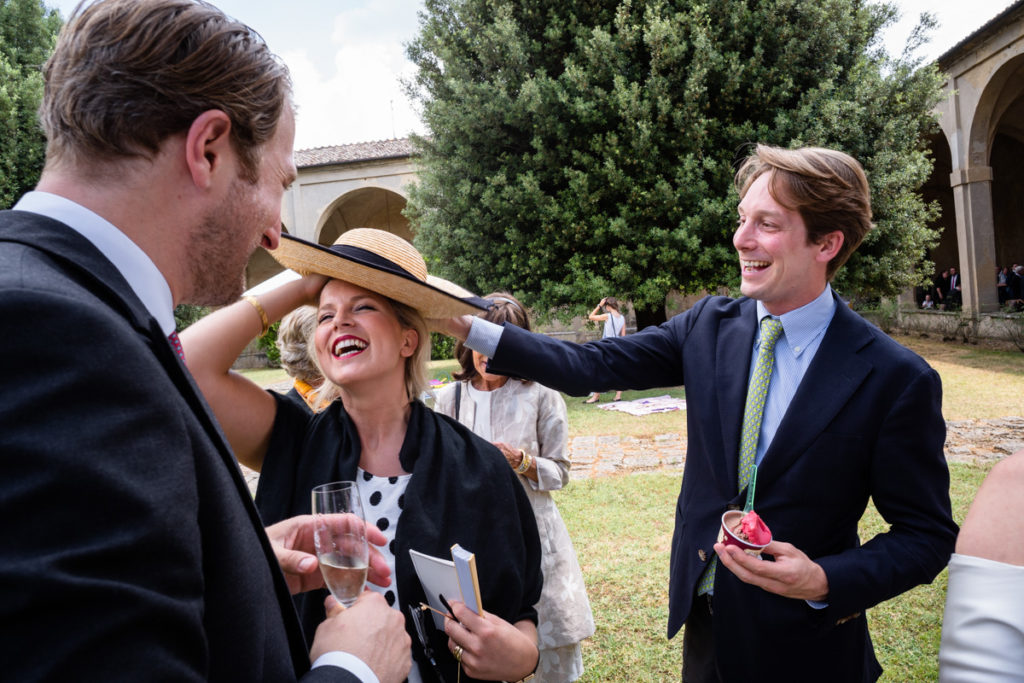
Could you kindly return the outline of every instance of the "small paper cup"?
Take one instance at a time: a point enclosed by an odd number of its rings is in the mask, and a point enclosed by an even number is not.
[[[719,541],[726,545],[733,545],[739,547],[747,553],[754,556],[760,557],[762,551],[767,544],[754,544],[734,534],[731,530],[733,527],[737,526],[744,515],[744,512],[739,510],[731,510],[723,513],[721,520],[721,528],[719,536]]]

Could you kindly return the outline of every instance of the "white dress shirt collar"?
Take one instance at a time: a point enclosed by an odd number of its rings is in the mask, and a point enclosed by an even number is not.
[[[25,194],[13,209],[42,215],[63,223],[83,236],[105,255],[124,277],[133,291],[153,317],[157,320],[165,334],[169,334],[175,330],[173,297],[166,279],[146,253],[118,228],[94,212],[64,197],[46,192],[33,191]]]

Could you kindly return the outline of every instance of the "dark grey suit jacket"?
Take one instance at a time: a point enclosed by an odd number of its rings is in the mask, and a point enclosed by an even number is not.
[[[244,681],[355,680],[348,672],[330,666],[309,674],[309,658],[285,582],[229,447],[191,378],[160,329],[116,269],[92,244],[63,224],[28,212],[0,211],[0,319],[3,325],[0,365],[0,676],[8,680],[91,680]]]
[[[739,581],[733,573],[720,567],[715,576],[713,624],[719,665],[726,681],[874,681],[882,672],[874,656],[863,611],[934,577],[947,565],[958,530],[951,517],[948,471],[943,452],[945,426],[941,413],[941,387],[938,375],[922,360],[838,302],[835,315],[758,470],[756,509],[779,541],[790,542],[824,567],[830,585],[827,609],[815,610],[802,600],[784,598]],[[677,507],[670,568],[668,636],[673,637],[690,613],[696,585],[713,551],[722,512],[744,502],[737,490],[738,449],[756,320],[756,301],[711,296],[662,325],[633,335],[580,345],[553,340],[507,324],[489,369],[538,381],[574,395],[613,389],[641,389],[686,384],[688,453]],[[870,498],[890,526],[890,530],[861,545],[856,528]]]

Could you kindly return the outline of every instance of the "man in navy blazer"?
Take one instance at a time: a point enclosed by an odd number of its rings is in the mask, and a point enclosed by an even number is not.
[[[402,681],[409,669],[409,641],[402,616],[372,592],[320,624],[309,652],[290,597],[290,588],[314,587],[317,575],[308,518],[290,519],[265,531],[226,440],[168,336],[174,329],[173,306],[181,302],[218,305],[239,297],[245,263],[257,243],[273,247],[279,238],[281,195],[296,173],[292,157],[294,126],[288,73],[255,33],[208,5],[192,0],[103,0],[75,12],[45,68],[46,89],[40,114],[48,139],[46,168],[36,190],[0,216],[0,311],[5,345],[0,368],[0,674],[6,680],[341,681]]]
[[[737,174],[739,224],[733,238],[742,274],[742,298],[708,297],[666,323],[630,336],[578,345],[466,318],[439,323],[490,359],[489,370],[536,380],[574,395],[614,388],[639,389],[686,384],[688,448],[671,553],[668,636],[674,636],[685,622],[682,681],[874,681],[882,674],[869,637],[866,609],[920,584],[931,581],[948,562],[958,530],[951,517],[939,377],[925,362],[852,312],[833,292],[828,283],[872,226],[868,184],[860,165],[847,154],[821,149],[788,150],[759,146]],[[774,317],[782,324],[757,444],[756,510],[774,533],[762,560],[716,542],[723,512],[743,506],[747,491],[739,491],[738,455],[748,381],[759,350],[761,318]],[[870,498],[890,528],[862,544],[856,528]],[[699,587],[704,576],[712,580],[710,593]]]

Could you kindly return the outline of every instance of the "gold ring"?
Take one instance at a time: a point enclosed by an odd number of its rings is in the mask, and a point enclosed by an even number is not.
[[[462,646],[456,645],[453,650],[453,654],[457,662],[461,663],[464,650]]]

